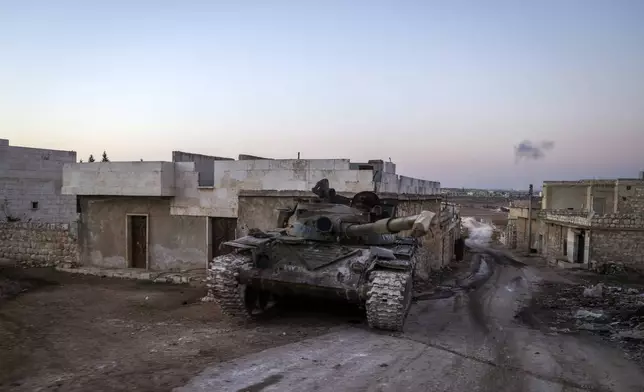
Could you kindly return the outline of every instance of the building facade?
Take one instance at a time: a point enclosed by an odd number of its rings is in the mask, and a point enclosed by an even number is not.
[[[441,210],[440,183],[412,178],[395,174],[395,164],[378,160],[355,164],[347,159],[283,160],[243,156],[238,160],[179,152],[173,152],[173,162],[103,162],[66,164],[63,170],[62,194],[79,197],[78,243],[80,264],[106,268],[138,268],[156,271],[176,271],[206,268],[209,260],[224,251],[220,245],[227,240],[246,234],[250,228],[271,229],[277,224],[276,208],[294,205],[298,197],[314,195],[309,191],[321,178],[326,178],[339,194],[350,196],[362,191],[373,191],[399,201],[399,213],[414,213],[426,208],[440,214],[432,238],[426,241],[426,269],[437,268],[450,261],[453,256],[453,245],[458,235],[456,211]]]
[[[0,138],[0,221],[18,222],[69,223],[76,219],[76,199],[73,195],[61,195],[62,177],[63,164],[76,162],[76,152],[15,146],[10,145],[8,140]]]
[[[598,266],[609,263],[621,263],[636,270],[644,270],[644,179],[632,179],[561,181],[544,181],[542,208],[538,213],[539,221],[538,236],[536,246],[542,254],[551,259]]]
[[[57,265],[63,263],[74,263],[78,261],[76,231],[77,208],[76,197],[72,195],[65,195],[61,193],[63,165],[76,162],[76,152],[66,151],[15,146],[10,145],[8,140],[0,138],[0,261],[16,262],[26,265]]]
[[[510,249],[527,249],[535,247],[535,240],[538,236],[538,215],[541,208],[541,201],[537,199],[532,201],[532,208],[530,209],[528,200],[517,200],[510,202],[507,225],[505,229],[503,243]]]

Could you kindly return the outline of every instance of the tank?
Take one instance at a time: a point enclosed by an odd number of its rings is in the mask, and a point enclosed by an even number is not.
[[[360,192],[351,199],[338,195],[324,178],[312,190],[317,197],[306,200],[300,199],[294,208],[278,210],[275,230],[250,230],[248,235],[222,244],[232,248],[231,252],[214,258],[210,266],[209,275],[211,292],[224,314],[237,319],[250,320],[264,312],[272,301],[291,296],[314,296],[340,299],[364,306],[369,327],[385,330],[397,331],[402,330],[411,302],[416,253],[420,245],[419,238],[430,232],[430,226],[435,216],[434,212],[424,211],[416,215],[395,217],[396,203],[382,200],[373,192]],[[402,231],[410,231],[410,236],[398,235]]]

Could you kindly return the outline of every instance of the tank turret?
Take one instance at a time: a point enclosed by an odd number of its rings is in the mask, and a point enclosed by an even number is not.
[[[353,242],[361,237],[373,239],[377,236],[397,233],[401,231],[411,230],[413,237],[422,236],[428,232],[435,214],[427,210],[415,215],[393,218],[396,206],[384,204],[374,192],[360,192],[350,199],[336,194],[334,188],[329,188],[328,179],[323,179],[311,190],[318,196],[316,200],[298,203],[295,209],[287,211],[281,210],[279,220],[289,236],[312,240],[335,242],[344,239],[353,239]]]

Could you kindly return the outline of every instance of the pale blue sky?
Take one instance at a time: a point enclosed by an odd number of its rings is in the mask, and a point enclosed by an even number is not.
[[[644,1],[319,1],[144,1],[56,1],[0,0],[0,137],[10,139],[11,144],[76,150],[83,160],[106,149],[112,160],[169,160],[173,149],[233,157],[240,153],[293,159],[300,150],[303,158],[393,159],[401,174],[441,181],[443,186],[521,187],[546,180],[596,177],[635,176],[644,166]],[[513,146],[524,140],[554,140],[555,146],[543,160],[514,163]]]

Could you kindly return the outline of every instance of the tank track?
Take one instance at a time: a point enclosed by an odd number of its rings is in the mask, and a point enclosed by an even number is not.
[[[243,288],[239,283],[236,276],[241,269],[250,268],[252,264],[251,256],[235,252],[216,257],[213,261],[209,270],[212,294],[224,314],[232,318],[242,321],[247,321],[252,319],[252,315],[247,308],[244,301]]]
[[[367,292],[366,309],[368,323],[370,327],[384,330],[395,331],[402,331],[411,300],[411,272],[395,271],[374,271],[370,273],[369,282],[369,287]]]

